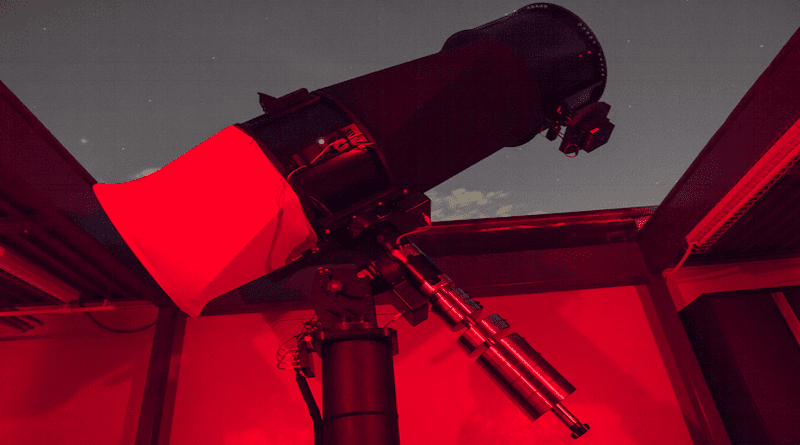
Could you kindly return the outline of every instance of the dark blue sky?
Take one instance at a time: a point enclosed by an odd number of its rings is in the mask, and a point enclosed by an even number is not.
[[[526,4],[514,1],[246,1],[4,1],[0,10],[0,78],[100,183],[128,181],[168,163],[228,125],[248,120],[260,114],[256,91],[278,96],[303,87],[313,90],[438,51],[449,35],[493,20]],[[522,147],[505,149],[428,192],[434,203],[434,220],[523,215],[651,205],[657,206],[800,24],[800,3],[795,0],[729,1],[670,0],[599,2],[579,0],[556,2],[580,16],[597,35],[608,62],[609,80],[603,100],[612,106],[610,117],[616,128],[607,146],[570,160],[558,151],[558,144],[540,136]]]

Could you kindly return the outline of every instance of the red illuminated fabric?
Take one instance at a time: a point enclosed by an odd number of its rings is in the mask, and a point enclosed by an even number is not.
[[[94,184],[93,190],[108,216],[125,241],[156,281],[177,305],[190,316],[197,316],[208,302],[216,297],[288,264],[306,250],[316,246],[317,238],[304,214],[298,197],[253,139],[234,125],[223,130],[161,169],[143,178],[120,184]]]

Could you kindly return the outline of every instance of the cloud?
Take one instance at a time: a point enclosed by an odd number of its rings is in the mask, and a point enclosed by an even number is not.
[[[129,177],[130,180],[133,180],[141,178],[155,172],[155,171],[160,170],[157,168],[147,168]]]
[[[508,214],[511,210],[513,206],[514,205],[507,205],[502,207],[496,211],[496,215],[500,217],[505,217],[509,216]]]
[[[450,195],[441,198],[435,190],[427,193],[432,203],[432,220],[441,221],[488,218],[511,216],[509,212],[513,209],[513,204],[507,204],[509,196],[508,192],[498,191],[489,192],[469,191],[463,187],[452,191]]]
[[[451,196],[446,197],[445,199],[451,209],[457,207],[464,207],[474,203],[478,205],[484,205],[488,203],[488,199],[484,197],[482,192],[476,191],[467,191],[464,187],[453,191]]]

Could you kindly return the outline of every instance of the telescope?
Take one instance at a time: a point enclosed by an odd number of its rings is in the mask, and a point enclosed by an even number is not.
[[[438,53],[313,91],[301,89],[278,98],[259,92],[262,115],[224,129],[155,173],[128,183],[94,185],[95,194],[120,235],[173,302],[188,315],[197,316],[211,299],[263,276],[280,277],[304,267],[317,267],[309,298],[317,314],[315,321],[307,323],[294,351],[292,362],[315,425],[317,443],[348,444],[400,443],[392,358],[397,350],[396,330],[377,327],[375,302],[392,304],[411,325],[420,324],[432,310],[454,330],[465,330],[458,341],[532,420],[551,410],[578,438],[589,429],[561,404],[575,388],[497,314],[482,316],[483,306],[456,285],[407,238],[430,224],[430,203],[425,192],[504,147],[520,146],[544,131],[550,141],[562,136],[561,151],[570,157],[605,145],[614,127],[607,118],[610,106],[599,101],[607,80],[605,57],[595,35],[577,15],[554,4],[534,3],[481,26],[453,34]],[[315,375],[308,354],[322,356],[323,408],[321,416],[304,379]]]

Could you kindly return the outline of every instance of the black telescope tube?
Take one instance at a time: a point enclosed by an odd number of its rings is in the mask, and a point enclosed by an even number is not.
[[[503,148],[522,144],[571,113],[599,100],[606,83],[605,60],[595,36],[576,15],[556,5],[538,3],[524,7],[505,17],[450,37],[438,53],[307,93],[305,103],[277,113],[273,110],[240,126],[258,140],[301,197],[309,197],[324,214],[340,216],[371,206],[395,191],[404,189],[409,193],[424,193]],[[360,153],[345,150],[338,154],[328,151],[312,165],[302,165],[296,160],[305,158],[317,140],[327,144],[326,137],[351,125],[369,140],[368,148]]]
[[[523,60],[499,40],[488,37],[449,51],[442,52],[334,85],[314,92],[328,98],[359,119],[375,140],[391,172],[402,187],[412,192],[425,192],[504,147],[509,146],[541,128],[544,119],[540,93]]]
[[[275,116],[266,114],[238,125],[256,139],[301,197],[309,196],[332,213],[346,212],[361,204],[369,205],[372,198],[401,188],[411,193],[423,193],[502,148],[510,145],[541,127],[544,120],[538,90],[521,58],[497,39],[485,38],[474,43],[395,66],[310,93],[308,104]],[[375,142],[365,150],[346,151],[303,168],[297,167],[296,159],[331,132],[353,125]],[[365,174],[374,179],[365,181]]]
[[[546,128],[545,118],[556,119],[553,113],[560,107],[577,110],[599,100],[606,83],[605,58],[595,36],[580,18],[562,7],[545,3],[535,3],[520,9],[509,15],[471,30],[462,31],[451,36],[439,53],[343,82],[314,92],[327,97],[360,120],[373,137],[386,160],[390,170],[401,186],[413,192],[425,192],[504,147],[521,145]]]

